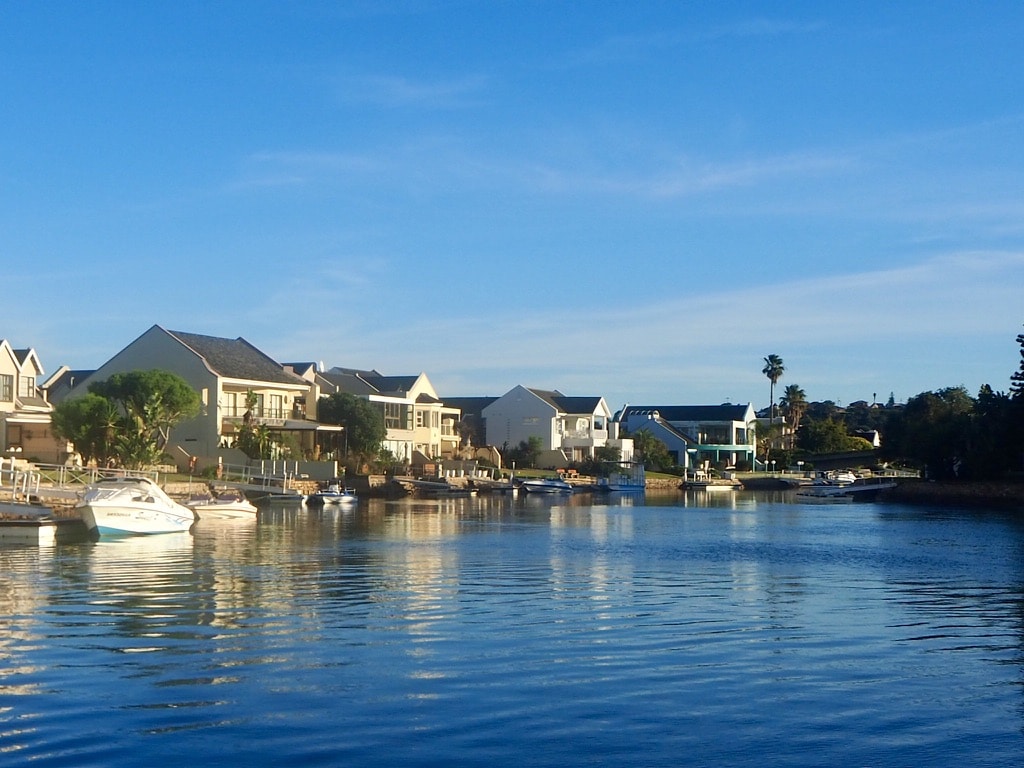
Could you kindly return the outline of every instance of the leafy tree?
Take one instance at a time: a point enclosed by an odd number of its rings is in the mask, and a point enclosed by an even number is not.
[[[542,439],[535,435],[530,437],[525,441],[521,441],[518,446],[511,448],[506,444],[502,450],[504,465],[511,467],[513,463],[519,468],[536,468],[537,463],[543,446]]]
[[[764,358],[764,366],[761,372],[767,376],[770,381],[770,395],[771,409],[770,420],[774,423],[775,411],[774,387],[782,376],[785,370],[782,358],[775,354],[771,354]]]
[[[664,442],[657,438],[648,429],[640,429],[631,435],[634,442],[634,450],[639,455],[646,470],[655,471],[666,471],[672,468],[676,463]]]
[[[757,454],[763,457],[762,462],[767,465],[770,460],[772,450],[782,433],[782,424],[771,422],[764,424],[759,422],[754,425],[755,433],[755,442]]]
[[[965,459],[968,455],[975,410],[975,402],[962,386],[922,393],[910,399],[902,410],[893,413],[887,425],[883,453],[888,458],[905,461],[925,469],[930,477],[940,479],[961,477]]]
[[[812,454],[840,453],[854,451],[871,451],[873,447],[870,442],[862,438],[849,435],[845,424],[842,420],[830,418],[816,421],[811,421],[804,425],[798,436],[798,447],[802,450]]]
[[[367,400],[348,393],[337,392],[321,398],[318,403],[318,416],[321,423],[341,425],[345,427],[347,451],[351,452],[364,461],[370,461],[378,458],[387,433],[383,415],[374,405]]]
[[[619,462],[621,459],[621,451],[618,447],[606,445],[595,448],[593,458],[589,458],[581,464],[580,471],[585,474],[593,476],[608,476],[608,462]]]
[[[794,435],[799,431],[801,421],[808,408],[808,403],[803,389],[796,384],[790,384],[785,389],[780,401],[780,405],[783,415],[788,421]]]
[[[176,374],[162,370],[138,370],[111,375],[106,381],[91,384],[89,391],[116,403],[140,436],[147,436],[153,441],[158,452],[163,451],[169,439],[171,428],[180,422],[198,415],[201,403],[198,393],[182,378]]]
[[[55,406],[51,415],[51,423],[55,435],[71,443],[86,463],[94,461],[103,466],[114,454],[114,440],[118,424],[121,418],[114,403],[93,393],[88,393],[82,396],[62,401]]]
[[[251,459],[269,459],[273,457],[274,442],[269,427],[265,424],[247,418],[240,427],[236,440],[236,446]]]
[[[200,400],[198,395],[181,377],[167,371],[151,370],[113,374],[108,380],[90,385],[88,394],[65,401],[56,407],[52,421],[56,432],[73,443],[83,458],[103,463],[114,461],[125,467],[140,468],[150,465],[159,459],[168,441],[172,427],[199,412]]]

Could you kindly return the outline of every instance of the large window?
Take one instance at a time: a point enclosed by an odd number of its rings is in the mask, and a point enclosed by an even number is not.
[[[36,385],[34,377],[30,376],[21,376],[19,379],[19,389],[18,396],[22,398],[34,397],[36,394]]]
[[[13,402],[14,398],[13,385],[14,387],[14,376],[7,374],[0,374],[0,401],[9,402]]]
[[[386,429],[412,429],[412,418],[411,409],[406,404],[386,402],[384,405],[384,417]]]

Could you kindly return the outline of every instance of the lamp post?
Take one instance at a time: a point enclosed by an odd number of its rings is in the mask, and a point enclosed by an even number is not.
[[[771,467],[771,473],[774,474],[775,470],[776,460],[772,460],[770,461]]]

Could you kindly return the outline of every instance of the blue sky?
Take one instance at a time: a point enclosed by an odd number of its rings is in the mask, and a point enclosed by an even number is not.
[[[767,406],[770,386],[760,371],[766,354],[779,354],[787,367],[778,388],[798,383],[811,400],[906,399],[920,392],[954,385],[1008,387],[1024,315],[1024,9],[1019,3],[470,2],[8,2],[0,5],[0,261],[4,284],[0,332],[15,347],[35,347],[47,369],[97,367],[151,326],[248,340],[279,361],[315,360],[396,375],[426,372],[442,396],[499,395],[517,384],[607,398],[609,404],[747,402]]]

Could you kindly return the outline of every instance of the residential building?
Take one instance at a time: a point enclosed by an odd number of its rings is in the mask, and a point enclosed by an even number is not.
[[[323,395],[328,395],[334,392],[343,392],[365,399],[379,409],[384,419],[387,432],[383,447],[401,461],[412,462],[417,454],[428,459],[454,458],[458,453],[461,441],[457,428],[461,412],[442,401],[425,373],[402,376],[386,376],[376,371],[334,367],[318,375]]]
[[[0,446],[5,457],[26,459],[44,463],[63,463],[70,455],[69,447],[65,441],[60,441],[53,435],[51,423],[52,407],[38,381],[45,371],[34,349],[14,349],[6,339],[0,339]]]
[[[751,404],[740,405],[728,404],[721,405],[645,406],[626,406],[615,416],[620,429],[627,434],[633,434],[642,429],[646,429],[663,442],[680,466],[694,468],[708,461],[711,465],[734,466],[743,462],[752,467],[756,455],[755,432],[756,415]]]
[[[231,463],[241,459],[239,454],[230,454],[244,421],[250,420],[267,428],[277,446],[297,446],[303,458],[332,458],[341,442],[341,427],[317,424],[316,409],[319,393],[317,384],[293,373],[242,338],[230,339],[170,330],[154,325],[95,371],[76,380],[65,375],[54,381],[52,390],[60,399],[86,393],[91,382],[107,380],[113,373],[158,369],[175,373],[191,385],[201,396],[201,411],[199,415],[176,426],[172,431],[168,452],[173,456],[222,457]]]
[[[481,414],[485,421],[486,439],[488,445],[513,448],[533,437],[540,438],[541,448],[548,456],[540,460],[542,465],[561,466],[594,458],[596,449],[610,444],[620,448],[622,459],[629,460],[632,456],[632,442],[622,446],[609,433],[610,411],[603,397],[569,397],[557,391],[540,390],[518,385],[482,409]]]

